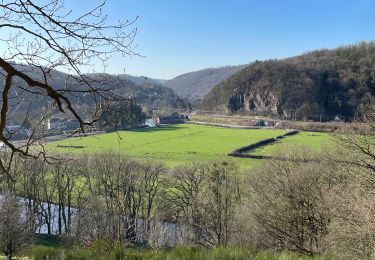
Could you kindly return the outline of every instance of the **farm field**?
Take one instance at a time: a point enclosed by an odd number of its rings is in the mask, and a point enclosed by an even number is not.
[[[164,125],[158,128],[151,128],[123,131],[115,132],[80,138],[72,138],[48,144],[48,148],[59,153],[99,153],[109,151],[127,153],[131,158],[138,159],[147,158],[162,161],[169,167],[185,164],[191,162],[205,162],[219,159],[228,158],[227,154],[233,150],[242,146],[257,142],[264,139],[275,137],[286,132],[282,130],[260,129],[235,129],[189,124],[180,124],[178,125]],[[262,162],[256,159],[236,158],[231,158],[239,167],[243,169],[258,165]],[[58,147],[59,145],[66,146],[81,146],[84,148],[72,148]]]
[[[248,152],[249,154],[254,155],[258,155],[269,156],[282,147],[286,147],[296,145],[309,147],[313,150],[317,150],[326,146],[331,148],[335,143],[333,137],[326,133],[314,132],[299,132],[298,134],[286,137],[286,138],[279,140],[272,144],[267,145]]]

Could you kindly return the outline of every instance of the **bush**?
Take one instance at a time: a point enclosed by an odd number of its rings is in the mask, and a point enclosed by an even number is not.
[[[112,250],[112,251],[108,259],[111,260],[129,259],[126,253],[126,249],[121,245],[116,245]],[[135,256],[130,259],[142,259],[137,257],[139,256]]]
[[[31,252],[32,258],[34,260],[55,259],[63,259],[62,254],[62,250],[58,248],[53,247],[41,246],[37,246],[32,249],[32,254]]]
[[[329,192],[332,182],[329,175],[325,174],[328,167],[321,160],[318,164],[313,158],[311,152],[300,149],[296,149],[289,154],[279,155],[279,158],[285,158],[285,160],[276,160],[268,161],[264,164],[259,173],[252,177],[250,181],[251,192],[253,197],[252,212],[264,238],[265,248],[294,251],[303,254],[314,255],[323,253],[325,249],[324,239],[329,232],[329,224],[331,220],[331,214],[328,202]]]
[[[90,252],[89,252],[86,250],[78,248],[74,248],[73,250],[65,250],[63,255],[63,259],[66,260],[81,260],[92,259],[90,256]]]

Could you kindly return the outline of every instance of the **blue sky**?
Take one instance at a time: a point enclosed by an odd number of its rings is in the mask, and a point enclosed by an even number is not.
[[[323,48],[333,48],[362,41],[375,40],[375,1],[368,0],[227,0],[108,0],[105,10],[113,21],[139,17],[136,25],[139,31],[135,41],[138,46],[136,50],[145,57],[129,57],[125,59],[113,58],[106,72],[115,73],[123,73],[124,69],[126,73],[136,75],[146,75],[150,77],[168,79],[183,73],[205,68],[232,65],[245,64],[258,59],[282,58],[299,54],[312,50]],[[72,7],[75,11],[88,10],[94,1],[84,0],[66,0],[65,3]]]

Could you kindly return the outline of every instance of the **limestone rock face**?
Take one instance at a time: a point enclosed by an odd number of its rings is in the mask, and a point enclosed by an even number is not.
[[[260,91],[257,90],[249,93],[237,93],[233,95],[229,98],[228,106],[228,110],[232,112],[244,111],[251,112],[255,112],[279,115],[283,114],[283,110],[278,98],[274,95],[268,90]]]
[[[256,61],[213,87],[200,103],[205,110],[214,111],[218,108],[227,107],[229,113],[244,113],[274,116],[287,119],[300,120],[326,121],[333,120],[338,116],[348,121],[352,120],[361,113],[363,107],[373,106],[375,98],[375,42],[370,42],[328,50],[320,50],[280,60],[274,60]]]

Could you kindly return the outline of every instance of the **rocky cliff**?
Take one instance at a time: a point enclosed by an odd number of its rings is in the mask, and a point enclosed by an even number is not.
[[[360,113],[363,107],[373,102],[375,93],[375,44],[370,42],[328,50],[321,50],[282,60],[257,61],[217,85],[207,94],[202,103],[203,108],[207,110],[218,110],[233,113],[254,113],[302,119],[332,119],[338,115],[349,120]]]

